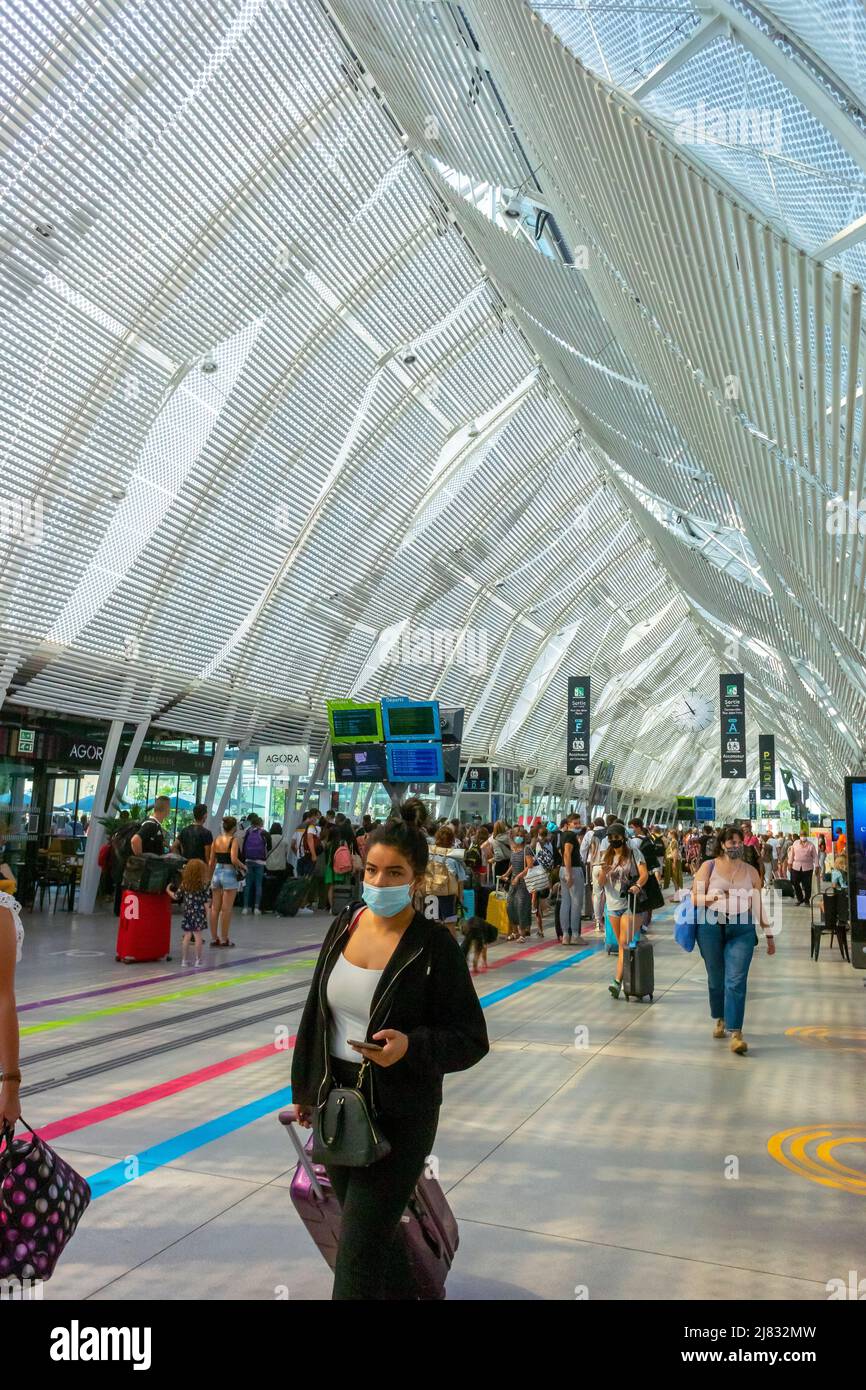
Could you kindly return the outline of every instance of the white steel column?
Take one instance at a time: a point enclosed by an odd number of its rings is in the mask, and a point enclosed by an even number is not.
[[[122,800],[131,774],[134,768],[145,737],[150,726],[150,721],[146,720],[137,724],[130,747],[115,781],[114,789],[105,811],[106,816],[113,815]]]
[[[230,770],[228,778],[216,809],[209,818],[208,823],[213,833],[216,834],[227,807],[245,756],[249,749],[250,740],[245,740],[235,752],[233,764]]]
[[[216,739],[212,763],[209,772],[207,784],[203,799],[208,808],[208,818],[210,819],[212,805],[216,794],[222,762],[225,756],[226,742],[225,738]]]
[[[104,815],[108,791],[116,757],[124,727],[123,719],[116,719],[111,722],[96,787],[89,834],[86,838],[85,853],[80,890],[78,911],[82,913],[93,913],[101,873],[98,863],[99,851],[106,838],[106,833],[98,818]]]

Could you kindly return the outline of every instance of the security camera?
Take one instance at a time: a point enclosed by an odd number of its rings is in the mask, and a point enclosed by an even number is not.
[[[503,211],[505,216],[511,219],[518,219],[521,215],[522,208],[520,199],[515,195],[511,194],[508,198]]]

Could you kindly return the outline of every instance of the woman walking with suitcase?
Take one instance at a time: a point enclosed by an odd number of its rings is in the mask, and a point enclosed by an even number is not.
[[[490,1050],[484,1017],[460,948],[449,934],[414,908],[413,896],[421,890],[429,854],[427,839],[417,824],[416,807],[410,801],[402,809],[402,816],[372,831],[368,841],[362,903],[352,904],[333,924],[322,947],[297,1036],[292,1065],[292,1087],[301,1125],[314,1124],[316,1140],[324,1149],[333,1138],[325,1165],[342,1210],[333,1294],[334,1300],[390,1300],[416,1297],[400,1220],[434,1144],[442,1095],[442,1074],[473,1067]],[[327,1101],[334,1088],[360,1091],[366,1106],[366,1130],[348,1151],[349,1125],[336,1132],[324,1131],[330,1108]],[[372,1131],[379,1157],[366,1152],[360,1164],[358,1146],[368,1141]],[[333,1098],[341,1107],[352,1099]]]
[[[627,843],[625,826],[613,823],[608,829],[608,848],[603,856],[600,883],[605,892],[607,914],[619,945],[616,975],[607,988],[614,999],[618,999],[621,995],[625,965],[625,952],[632,936],[636,936],[643,921],[644,913],[635,913],[635,900],[648,879],[648,871],[644,857],[639,849]]]
[[[725,826],[717,840],[716,857],[702,865],[692,887],[692,900],[696,907],[707,909],[699,915],[696,939],[707,970],[710,1010],[715,1022],[713,1037],[722,1039],[731,1031],[731,1051],[744,1055],[749,1048],[742,1036],[748,974],[757,940],[755,922],[759,922],[766,937],[768,955],[775,955],[775,943],[764,914],[760,873],[744,860],[742,834],[737,826]]]

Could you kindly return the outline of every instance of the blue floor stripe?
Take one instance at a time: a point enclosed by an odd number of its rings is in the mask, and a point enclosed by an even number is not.
[[[227,1112],[213,1120],[183,1132],[170,1139],[129,1157],[94,1174],[88,1180],[94,1201],[126,1185],[139,1177],[184,1156],[192,1151],[241,1128],[263,1116],[284,1108],[292,1103],[292,1091],[289,1085],[234,1110]]]
[[[600,953],[602,946],[598,945],[577,953],[535,972],[531,975],[513,982],[480,998],[482,1008],[486,1008],[518,993],[548,978],[557,974],[583,960]]]
[[[93,1174],[89,1179],[93,1200],[97,1200],[131,1183],[141,1176],[180,1158],[263,1117],[291,1104],[292,1090],[287,1086],[153,1146]],[[602,951],[604,944],[600,943],[481,997],[482,1008],[487,1008],[539,983]]]

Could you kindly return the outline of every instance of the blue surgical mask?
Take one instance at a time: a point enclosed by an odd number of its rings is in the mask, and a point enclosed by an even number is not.
[[[521,845],[525,842],[522,836],[514,837],[513,843],[516,845]]]
[[[411,904],[411,884],[401,884],[388,887],[378,887],[366,882],[363,887],[363,899],[372,912],[381,917],[393,917]]]

